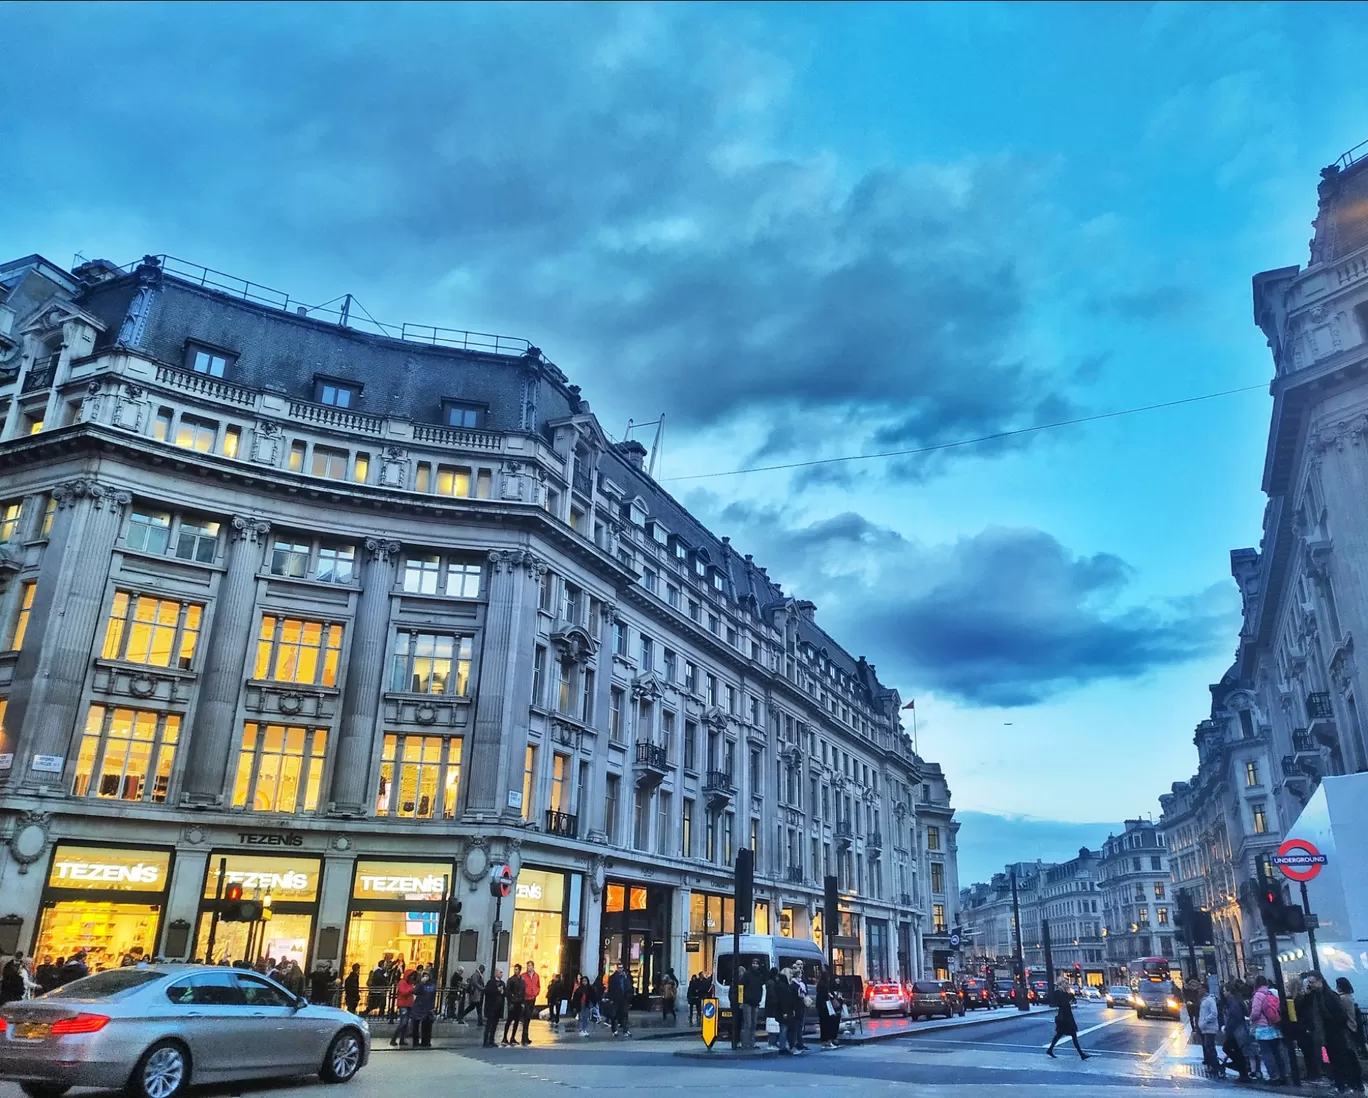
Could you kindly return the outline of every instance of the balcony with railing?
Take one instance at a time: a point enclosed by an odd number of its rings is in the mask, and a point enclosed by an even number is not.
[[[720,806],[731,800],[734,794],[734,788],[730,774],[724,771],[710,770],[705,775],[702,790],[705,795],[714,806]]]
[[[852,845],[854,838],[854,828],[849,820],[837,822],[834,828],[834,834],[838,844],[843,848]]]
[[[1314,753],[1316,749],[1313,738],[1308,730],[1304,728],[1299,728],[1292,731],[1291,738],[1294,751],[1299,754],[1304,753]]]
[[[545,814],[545,825],[544,830],[547,834],[574,839],[578,837],[578,817],[574,814],[551,810],[547,810]]]
[[[60,353],[55,353],[35,359],[25,375],[21,390],[24,394],[48,388],[52,385],[56,367],[60,358]]]
[[[635,761],[637,785],[655,785],[660,783],[668,772],[668,753],[665,747],[648,743],[637,743]]]
[[[883,848],[883,837],[881,832],[877,831],[872,831],[865,837],[865,845],[867,849],[873,852],[880,852]]]
[[[804,877],[802,866],[789,866],[786,868],[785,879],[788,883],[797,884],[803,883]]]
[[[1306,709],[1308,721],[1312,722],[1321,719],[1333,719],[1334,715],[1329,692],[1314,692],[1308,694],[1306,698]]]

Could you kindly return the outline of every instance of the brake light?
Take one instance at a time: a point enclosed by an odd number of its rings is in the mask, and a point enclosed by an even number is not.
[[[8,1022],[4,1017],[0,1017],[0,1033],[6,1032],[8,1027]]]
[[[947,997],[945,992],[943,990],[940,994],[940,998],[944,999]]]
[[[72,1018],[61,1019],[53,1023],[50,1031],[53,1036],[94,1033],[102,1029],[110,1022],[110,1018],[101,1014],[81,1013]]]

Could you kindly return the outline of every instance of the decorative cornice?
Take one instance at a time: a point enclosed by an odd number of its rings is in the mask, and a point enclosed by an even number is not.
[[[132,500],[132,495],[127,490],[104,484],[92,478],[81,478],[55,487],[51,493],[59,510],[74,506],[80,499],[89,499],[94,510],[102,510],[107,501],[111,506],[111,510],[125,508]]]
[[[502,571],[514,572],[521,567],[530,575],[538,577],[547,573],[548,565],[528,549],[517,549],[491,550],[487,556],[495,573]]]
[[[1322,425],[1313,430],[1309,448],[1315,452],[1322,452],[1332,448],[1343,452],[1346,440],[1353,446],[1358,446],[1368,432],[1368,415],[1359,415],[1352,418]]]
[[[235,515],[231,523],[233,540],[256,544],[261,543],[271,528],[268,522],[258,517]]]

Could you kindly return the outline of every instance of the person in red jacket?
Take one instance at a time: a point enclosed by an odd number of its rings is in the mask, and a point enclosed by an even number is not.
[[[523,974],[523,982],[526,995],[522,1015],[522,1029],[521,1044],[525,1046],[530,1045],[529,1030],[530,1021],[537,1012],[536,1004],[540,994],[541,987],[540,976],[536,973],[534,962],[530,959]]]
[[[399,977],[396,992],[396,1006],[398,1010],[398,1023],[390,1041],[391,1046],[406,1047],[410,1028],[410,1016],[414,1001],[415,981],[415,971],[409,970]]]

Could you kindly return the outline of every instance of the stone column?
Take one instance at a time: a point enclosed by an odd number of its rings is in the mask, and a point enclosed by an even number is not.
[[[340,815],[365,816],[371,792],[370,773],[375,737],[375,728],[384,682],[384,661],[390,622],[390,596],[401,545],[397,540],[365,539],[366,560],[346,668],[346,683],[343,698],[342,719],[333,759],[330,812]]]
[[[262,544],[270,529],[268,522],[252,516],[235,516],[231,522],[227,571],[220,580],[212,612],[212,623],[207,642],[201,645],[202,670],[193,725],[186,745],[188,752],[182,787],[182,803],[191,806],[222,806],[228,762],[234,736],[246,662],[254,636],[253,614],[257,593],[257,576],[262,558]]]
[[[539,579],[547,570],[545,564],[527,549],[491,550],[489,593],[481,644],[480,671],[473,724],[468,744],[466,816],[474,819],[521,818],[521,809],[508,807],[508,792],[521,789],[531,693],[533,652]]]
[[[592,841],[607,841],[603,826],[605,806],[608,746],[611,742],[610,711],[614,664],[613,625],[617,609],[616,604],[606,602],[602,605],[598,624],[600,641],[596,658],[596,692],[594,722],[597,733],[597,748],[591,761],[588,788],[581,791],[581,803],[579,809],[580,835]],[[678,716],[682,733],[683,706]],[[623,807],[620,803],[618,812],[621,818]]]
[[[10,781],[21,791],[33,789],[64,790],[68,747],[80,716],[81,701],[96,639],[113,550],[131,493],[91,479],[79,479],[52,490],[59,507],[43,557],[22,650],[16,664],[7,717],[15,757]],[[42,755],[64,760],[56,771],[32,769],[33,758]]]

